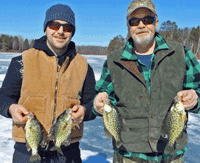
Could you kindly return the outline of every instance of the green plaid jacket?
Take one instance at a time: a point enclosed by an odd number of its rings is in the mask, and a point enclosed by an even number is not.
[[[131,60],[135,61],[141,74],[142,74],[145,80],[148,87],[150,93],[150,85],[151,73],[153,69],[155,63],[156,57],[156,52],[160,50],[169,49],[169,48],[163,37],[158,33],[156,33],[155,38],[156,42],[156,46],[152,55],[151,60],[150,69],[147,68],[147,66],[138,60],[133,47],[133,41],[131,37],[128,41],[127,41],[122,54],[121,57],[122,60]],[[183,90],[194,89],[196,92],[198,96],[198,101],[200,101],[200,65],[190,49],[184,46],[185,52],[185,57],[186,71],[183,84]],[[110,72],[107,66],[107,60],[106,60],[103,66],[100,79],[96,84],[95,88],[97,92],[107,92],[109,96],[109,97],[115,106],[117,105],[117,101],[115,97],[114,87],[111,80]],[[135,156],[133,157],[138,157],[146,160],[159,161],[164,158],[166,158],[170,157],[169,155],[150,157],[144,154],[140,153],[135,153],[127,152],[127,153],[123,155],[127,157]],[[189,111],[189,112],[196,113],[200,114],[200,103],[198,103],[194,109]],[[178,151],[174,154],[177,155],[184,154],[185,151],[187,151],[187,147],[181,151]],[[95,110],[93,107],[93,110],[94,114],[99,115]],[[116,149],[113,149],[118,152],[120,152]]]

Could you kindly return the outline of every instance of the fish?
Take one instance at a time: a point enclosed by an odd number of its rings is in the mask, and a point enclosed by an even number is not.
[[[110,138],[114,138],[116,142],[116,147],[118,148],[122,145],[123,141],[122,142],[120,134],[123,126],[123,122],[121,117],[115,106],[114,106],[110,100],[111,99],[107,99],[104,103],[104,110],[102,118],[102,120],[104,124],[104,131],[107,137]]]
[[[163,137],[168,139],[168,141],[165,148],[164,153],[167,154],[174,155],[175,145],[182,136],[183,132],[186,127],[187,121],[187,116],[183,105],[181,101],[181,99],[176,96],[175,96],[171,107],[164,120],[162,126],[162,135]]]
[[[62,156],[63,154],[63,153],[61,149],[61,145],[65,145],[66,146],[70,145],[71,139],[71,130],[73,126],[72,119],[72,110],[70,109],[66,109],[55,121],[50,129],[50,130],[48,137],[50,142],[52,140],[54,142],[54,146],[49,150],[52,151],[57,150]]]
[[[45,146],[49,143],[48,142],[45,136],[45,132],[43,127],[42,125],[34,114],[35,113],[31,112],[27,115],[28,119],[25,126],[25,136],[27,149],[28,151],[32,150],[32,155],[30,157],[30,162],[33,162],[38,160],[41,161],[41,158],[39,154],[38,153],[38,149],[39,145],[44,146]]]

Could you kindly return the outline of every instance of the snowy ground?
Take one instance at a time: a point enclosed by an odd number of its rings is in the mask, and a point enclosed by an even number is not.
[[[103,125],[100,117],[98,117],[94,120],[85,123],[84,128],[84,135],[80,143],[81,152],[81,156],[83,160],[83,163],[112,163],[113,152],[112,147],[111,140],[106,137],[103,130]],[[200,120],[200,115],[193,114],[189,114],[188,132],[189,136],[188,143],[188,151],[186,152],[184,162],[187,163],[200,163],[200,126],[199,128]],[[11,163],[12,161],[13,147],[14,143],[12,139],[11,131],[12,123],[11,119],[3,118],[5,117],[0,116],[0,163]],[[104,62],[107,56],[85,55],[86,58],[89,64],[92,66],[95,73],[95,77],[98,82],[101,74],[101,70]],[[6,54],[6,56],[2,56],[2,58],[0,53],[0,87],[5,75],[11,56],[15,56],[17,54]]]

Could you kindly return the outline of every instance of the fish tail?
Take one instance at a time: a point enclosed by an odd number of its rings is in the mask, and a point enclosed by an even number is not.
[[[116,140],[116,147],[119,148],[122,144],[123,146],[123,140],[122,142],[121,137],[116,137],[115,142]]]
[[[41,158],[39,154],[37,153],[31,156],[30,155],[30,160],[28,161],[33,162],[34,162],[38,160],[41,161]]]
[[[164,153],[166,154],[170,154],[172,157],[174,154],[174,149],[175,151],[174,146],[172,146],[168,143],[166,147],[165,148]]]
[[[53,146],[50,150],[51,151],[57,150],[61,155],[64,155],[60,147]]]
[[[116,147],[119,148],[122,144],[122,142],[121,141],[117,141],[116,143]]]

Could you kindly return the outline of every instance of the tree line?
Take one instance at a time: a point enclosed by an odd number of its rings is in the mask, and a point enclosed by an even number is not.
[[[76,46],[76,49],[77,53],[81,54],[94,55],[107,55],[107,47],[97,46]]]
[[[19,53],[29,49],[30,48],[32,48],[34,44],[34,39],[28,40],[27,38],[25,39],[21,36],[11,36],[4,34],[0,34],[0,52],[19,52]],[[107,55],[107,47],[97,46],[76,46],[76,49],[79,54],[86,54],[103,55]]]
[[[172,22],[169,20],[167,21],[162,23],[159,30],[158,31],[164,38],[167,41],[176,41],[181,43],[189,48],[191,48],[190,49],[196,57],[200,59],[200,26],[195,27],[191,28],[187,28],[187,27],[183,29],[179,28],[178,27],[176,23],[177,22]],[[112,52],[111,51],[119,49],[123,47],[128,39],[130,38],[130,34],[128,33],[126,37],[127,38],[124,38],[120,35],[117,36],[112,39],[109,44],[108,49],[108,53]]]
[[[172,22],[168,20],[167,22],[163,22],[161,25],[159,32],[161,34],[164,36],[165,40],[170,41],[176,41],[181,43],[186,46],[190,48],[190,49],[197,58],[199,58],[200,56],[200,26],[195,27],[191,28],[187,28],[187,27],[183,29],[178,28],[176,22]]]
[[[33,38],[32,40],[25,39],[21,36],[10,36],[5,34],[1,34],[0,37],[0,51],[3,52],[21,52],[28,49],[33,47],[34,42]]]
[[[167,41],[177,41],[190,48],[190,49],[196,57],[200,59],[200,26],[191,28],[187,28],[182,29],[177,26],[176,22],[172,22],[169,20],[167,21],[162,23],[158,31],[164,38]],[[106,55],[111,52],[121,48],[125,45],[126,41],[130,38],[130,34],[128,32],[126,38],[124,38],[120,35],[117,36],[110,40],[108,47],[96,46],[76,46],[76,49],[79,54],[86,54],[91,55],[89,54],[98,55]],[[25,39],[21,36],[11,36],[4,34],[0,34],[0,51],[3,52],[21,52],[28,49],[33,47],[34,43],[34,41],[32,38],[31,40]]]

